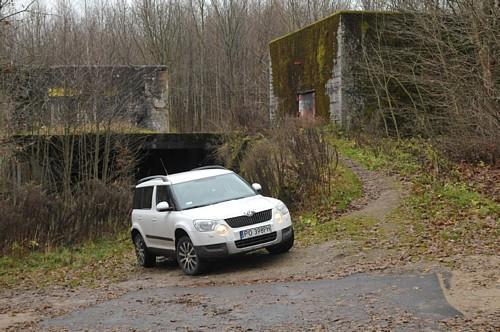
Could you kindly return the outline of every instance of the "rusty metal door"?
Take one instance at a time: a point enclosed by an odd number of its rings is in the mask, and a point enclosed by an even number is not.
[[[315,93],[313,90],[312,92],[300,93],[298,95],[298,104],[299,108],[298,113],[298,117],[311,117],[311,118],[315,116]]]

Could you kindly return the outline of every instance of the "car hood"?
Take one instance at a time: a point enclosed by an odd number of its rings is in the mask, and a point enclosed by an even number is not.
[[[228,201],[206,206],[182,211],[182,214],[193,219],[212,219],[219,220],[244,215],[249,211],[258,212],[271,209],[277,205],[279,201],[277,200],[259,195]]]

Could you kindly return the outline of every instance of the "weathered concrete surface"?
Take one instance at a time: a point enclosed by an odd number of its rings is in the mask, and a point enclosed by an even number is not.
[[[308,329],[345,330],[358,329],[364,327],[403,330],[440,330],[439,320],[456,316],[461,314],[448,304],[443,295],[438,279],[435,274],[378,275],[358,274],[339,280],[323,280],[299,282],[281,282],[255,285],[223,286],[192,288],[155,288],[133,292],[115,300],[104,302],[95,306],[40,323],[37,328],[47,329],[90,330],[114,329],[119,330],[219,330],[303,330]]]

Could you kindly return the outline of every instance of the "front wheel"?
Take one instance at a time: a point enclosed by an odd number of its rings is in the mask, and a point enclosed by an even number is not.
[[[150,253],[147,248],[145,243],[142,237],[138,232],[134,237],[134,243],[135,251],[138,263],[142,266],[145,267],[153,267],[155,264],[156,260],[156,256]]]
[[[278,254],[287,252],[293,247],[294,241],[294,233],[292,228],[292,233],[290,237],[284,241],[278,244],[266,248],[268,252],[274,254]]]
[[[177,260],[181,268],[186,274],[191,275],[196,275],[200,274],[203,270],[205,266],[205,260],[199,257],[193,244],[189,237],[185,236],[179,239],[177,243],[176,250]]]

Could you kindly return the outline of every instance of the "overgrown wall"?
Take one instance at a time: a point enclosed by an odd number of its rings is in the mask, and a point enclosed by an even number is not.
[[[331,15],[296,32],[284,36],[270,43],[271,70],[271,117],[281,117],[285,115],[295,116],[298,110],[297,95],[306,91],[315,91],[315,101],[316,117],[320,117],[345,128],[350,129],[365,112],[369,107],[364,103],[366,94],[371,90],[371,84],[364,69],[363,62],[362,45],[370,42],[372,36],[376,34],[378,25],[386,19],[391,17],[390,13],[380,12],[361,12],[343,11]]]
[[[276,116],[281,117],[285,115],[295,115],[297,111],[297,92],[315,90],[316,106],[316,115],[329,119],[329,107],[330,101],[326,89],[326,83],[331,77],[332,71],[338,48],[337,37],[340,20],[340,13],[336,13],[318,22],[298,31],[284,36],[271,42],[270,49],[272,76],[272,93],[277,99]]]
[[[32,131],[36,132],[40,127],[56,127],[86,125],[101,123],[125,123],[139,128],[162,132],[169,131],[169,117],[167,105],[167,92],[168,78],[165,66],[57,66],[55,67],[16,67],[0,69],[0,92],[3,96],[0,101],[0,119],[3,126],[9,126],[21,132]]]

